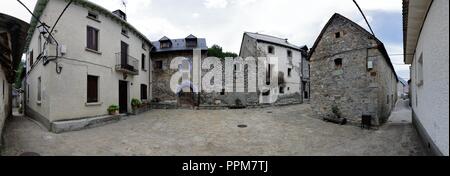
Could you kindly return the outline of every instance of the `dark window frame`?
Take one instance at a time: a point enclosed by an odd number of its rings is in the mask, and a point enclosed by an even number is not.
[[[97,51],[99,51],[99,29],[95,28],[91,26],[87,26],[86,35],[86,48],[90,50]]]
[[[141,96],[141,100],[148,100],[148,86],[145,84],[141,84],[140,86]]]
[[[279,92],[280,94],[284,94],[285,92],[284,87],[282,86],[279,87]]]
[[[268,46],[268,53],[271,54],[275,54],[275,47],[273,46]]]
[[[98,14],[97,13],[91,12],[89,10],[87,17],[88,18],[92,19],[96,21],[98,21]]]
[[[163,41],[161,42],[160,43],[160,48],[171,48],[172,46],[171,42],[169,41]]]
[[[37,93],[37,100],[39,103],[42,99],[42,93],[41,95],[42,87],[42,78],[40,77],[38,77]]]
[[[29,56],[29,63],[30,61],[29,65],[30,63],[30,69],[33,65],[33,61],[34,57],[33,54],[33,50],[31,50]]]
[[[127,29],[123,28],[121,30],[121,34],[127,37],[129,37],[129,31]]]
[[[154,69],[157,70],[163,70],[163,61],[161,60],[156,60],[158,61],[153,61],[155,62],[154,65]]]
[[[89,75],[87,75],[87,103],[98,103],[99,101],[99,76]]]
[[[341,58],[338,58],[334,59],[334,64],[336,68],[342,68],[343,64],[343,59]]]
[[[146,56],[147,55],[143,54],[141,56],[141,69],[144,71],[146,71],[146,66],[145,63],[146,65],[145,59],[146,61]]]
[[[287,73],[288,77],[291,77],[292,75],[292,68],[288,68]]]
[[[292,50],[287,50],[287,57],[292,58],[293,57],[293,53]]]
[[[335,38],[341,38],[341,32],[337,32],[333,35],[335,35]]]

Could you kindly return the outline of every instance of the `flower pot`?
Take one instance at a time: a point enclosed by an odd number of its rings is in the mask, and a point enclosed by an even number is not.
[[[117,110],[113,111],[111,111],[110,110],[109,115],[118,115],[119,113],[119,111]]]

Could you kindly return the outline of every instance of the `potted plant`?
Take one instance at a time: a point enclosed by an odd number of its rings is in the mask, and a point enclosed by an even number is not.
[[[110,115],[118,115],[119,113],[119,106],[114,104],[112,105],[110,105],[107,110]]]
[[[135,98],[134,97],[131,101],[131,103],[133,110],[134,110],[140,107],[142,103],[141,102],[141,101]]]

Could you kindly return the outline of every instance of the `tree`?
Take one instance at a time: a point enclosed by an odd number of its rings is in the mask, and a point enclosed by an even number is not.
[[[15,88],[20,89],[21,87],[23,74],[25,74],[24,70],[23,68],[25,63],[24,62],[20,62],[18,67],[17,68],[16,76],[15,81]]]
[[[219,45],[215,44],[210,48],[208,48],[208,57],[215,57],[223,59],[226,57],[232,57],[234,58],[238,56],[236,53],[230,52],[223,52],[222,46],[221,48]]]

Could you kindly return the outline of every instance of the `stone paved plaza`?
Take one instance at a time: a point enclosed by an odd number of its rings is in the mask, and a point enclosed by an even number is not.
[[[424,150],[410,120],[411,115],[406,101],[400,101],[392,114],[389,122],[377,130],[363,130],[358,127],[349,125],[342,126],[330,123],[311,117],[310,105],[306,104],[258,109],[223,110],[154,110],[111,124],[90,129],[59,134],[51,133],[37,123],[25,117],[15,117],[8,122],[5,138],[5,146],[1,155],[19,155],[25,152],[35,152],[41,155],[183,155],[316,155],[425,155]],[[238,125],[247,125],[247,128],[239,128]]]

